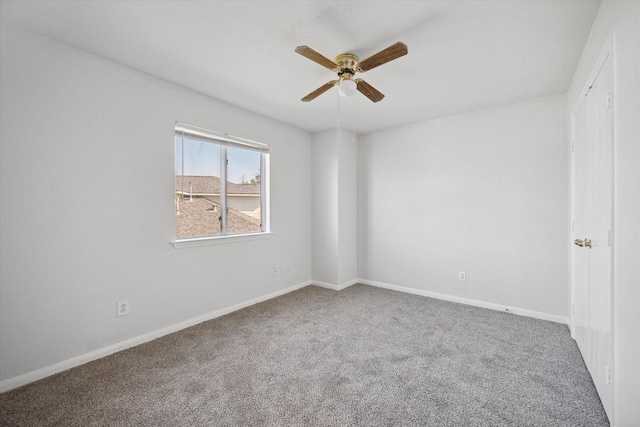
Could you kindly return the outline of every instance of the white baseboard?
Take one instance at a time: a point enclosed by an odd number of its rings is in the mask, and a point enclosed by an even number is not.
[[[363,279],[359,279],[355,282],[373,286],[413,294],[424,296],[447,301],[453,302],[510,313],[523,316],[569,325],[569,318],[531,310],[508,306],[482,301],[464,298],[417,289]]]
[[[363,283],[358,279],[353,279],[353,280],[337,285],[319,281],[315,280],[311,280],[311,284],[321,287],[331,289],[337,291],[343,290],[344,289],[357,283]]]
[[[291,292],[312,284],[311,280],[259,297],[205,314],[179,323],[93,351],[43,368],[20,375],[0,382],[0,393],[13,389],[98,359],[129,348],[154,340],[163,336],[230,313],[244,308]]]
[[[495,310],[569,325],[568,318],[535,311],[464,298],[417,289],[363,279],[355,279],[338,285],[314,280],[310,280],[275,292],[224,308],[136,337],[36,370],[0,382],[0,393],[13,389],[115,353],[153,340],[163,336],[230,313],[244,308],[291,292],[312,284],[318,286],[338,291],[342,290],[357,283],[413,294]]]

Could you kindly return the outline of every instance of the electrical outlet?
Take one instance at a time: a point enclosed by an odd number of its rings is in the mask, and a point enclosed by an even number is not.
[[[286,271],[287,273],[291,273],[292,269],[291,264],[287,264],[286,267]]]
[[[464,272],[459,272],[459,280],[464,282],[465,280],[466,282],[466,273]]]
[[[278,266],[274,266],[272,272],[273,270],[273,276],[277,276],[279,274],[279,270]]]
[[[124,316],[129,314],[129,305],[128,300],[123,300],[125,301],[119,301],[117,304],[117,317]]]
[[[280,265],[280,274],[284,274],[285,273],[285,269],[284,265]]]

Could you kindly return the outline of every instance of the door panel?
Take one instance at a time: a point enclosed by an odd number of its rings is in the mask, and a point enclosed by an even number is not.
[[[574,113],[573,183],[572,226],[574,239],[591,240],[591,247],[574,246],[572,252],[573,311],[572,318],[575,338],[607,413],[611,415],[612,393],[609,378],[612,365],[612,308],[611,304],[612,284],[612,263],[611,240],[613,195],[612,130],[612,76],[611,59],[607,57],[584,98]]]
[[[591,103],[594,128],[590,146],[593,154],[589,156],[590,184],[591,202],[589,206],[588,222],[592,248],[589,252],[589,284],[592,303],[591,320],[591,328],[594,334],[593,379],[604,405],[607,410],[611,403],[611,393],[607,378],[607,369],[612,366],[611,290],[611,248],[610,241],[612,222],[612,126],[610,98],[611,94],[611,60],[606,60],[591,89]]]
[[[584,239],[588,232],[587,219],[588,202],[587,197],[587,171],[588,123],[589,104],[588,99],[585,95],[574,116],[575,130],[575,135],[573,143],[573,212],[572,235],[573,239]],[[589,252],[574,244],[572,252],[572,262],[574,290],[572,309],[572,316],[574,331],[574,336],[587,366],[591,366],[592,362],[588,359],[593,351],[587,351],[592,345],[589,321],[589,314],[590,310],[589,301],[590,292],[588,286],[589,262],[588,264]]]
[[[613,195],[612,124],[612,73],[610,57],[606,57],[590,88],[574,112],[573,121],[573,172],[572,235],[573,239],[591,240],[591,247],[574,246],[572,252],[572,319],[576,341],[607,413],[611,415],[612,393],[609,378],[612,365],[612,318],[611,295],[612,290],[611,251],[611,239]]]

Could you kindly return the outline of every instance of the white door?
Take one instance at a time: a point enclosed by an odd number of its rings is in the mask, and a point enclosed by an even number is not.
[[[612,254],[611,245],[613,194],[613,166],[612,153],[613,147],[612,72],[611,57],[607,54],[589,88],[573,113],[573,166],[572,237],[574,241],[572,252],[572,317],[573,333],[606,411],[611,419],[612,412],[612,388],[610,383],[612,366]]]

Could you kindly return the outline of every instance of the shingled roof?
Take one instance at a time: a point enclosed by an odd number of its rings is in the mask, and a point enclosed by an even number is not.
[[[213,176],[185,176],[177,175],[175,181],[175,188],[176,194],[184,194],[184,200],[179,201],[179,212],[176,216],[176,238],[185,238],[218,235],[220,234],[220,213],[221,207],[218,201],[209,196],[220,196],[220,178]],[[227,233],[232,234],[254,232],[261,232],[260,221],[242,212],[229,208],[227,212]],[[260,196],[260,184],[239,184],[227,182],[227,196]]]
[[[221,181],[219,177],[211,176],[189,176],[175,175],[176,193],[180,193],[189,194],[190,182],[193,195],[220,195],[220,185]],[[227,195],[260,195],[260,184],[238,184],[227,181]]]
[[[220,205],[216,202],[203,197],[194,197],[192,200],[186,199],[179,204],[179,214],[175,215],[176,234],[176,238],[184,238],[220,235]],[[260,221],[239,211],[232,209],[228,209],[227,218],[227,230],[228,234],[261,232]]]

